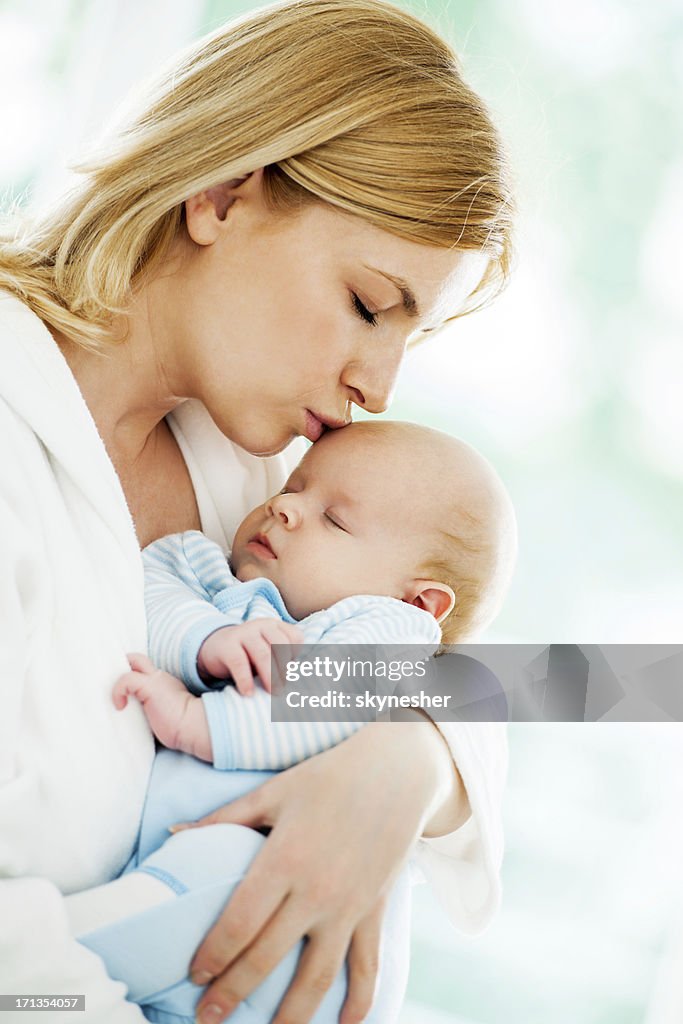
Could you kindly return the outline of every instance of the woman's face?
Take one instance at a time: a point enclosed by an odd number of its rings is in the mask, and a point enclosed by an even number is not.
[[[273,213],[264,201],[260,171],[240,184],[194,197],[186,203],[186,230],[170,272],[159,276],[154,291],[154,318],[165,334],[168,361],[164,368],[174,395],[200,398],[223,433],[255,455],[269,455],[282,449],[298,434],[315,441],[323,429],[349,420],[353,403],[374,414],[388,408],[408,337],[416,331],[437,324],[472,292],[485,268],[485,259],[476,253],[426,246],[401,239],[328,205],[315,203],[285,215]]]

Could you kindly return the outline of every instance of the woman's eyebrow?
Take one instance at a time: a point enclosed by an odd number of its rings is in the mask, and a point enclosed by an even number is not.
[[[377,268],[366,265],[365,266],[370,270],[384,277],[393,283],[399,290],[402,296],[402,306],[407,315],[413,318],[419,318],[421,315],[413,292],[408,284],[402,279],[387,273]]]

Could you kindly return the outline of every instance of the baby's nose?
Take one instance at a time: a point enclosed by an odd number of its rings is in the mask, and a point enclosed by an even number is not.
[[[270,503],[270,510],[273,515],[278,518],[287,529],[295,529],[299,524],[301,520],[301,512],[296,501],[291,494],[279,494]]]

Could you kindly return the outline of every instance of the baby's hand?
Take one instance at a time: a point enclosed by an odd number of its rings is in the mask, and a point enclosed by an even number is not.
[[[266,690],[270,693],[272,688],[271,669],[271,645],[276,644],[301,644],[304,638],[302,631],[297,627],[277,619],[261,618],[237,625],[221,628],[209,636],[200,647],[197,665],[200,676],[221,679],[231,677],[241,695],[251,695],[254,691],[253,675],[257,674]]]
[[[147,656],[139,654],[131,654],[128,658],[132,670],[119,678],[113,689],[113,700],[117,709],[122,710],[126,706],[129,696],[134,696],[140,701],[151,729],[162,744],[170,749],[183,751],[206,760],[211,760],[211,748],[207,722],[201,700],[190,693],[179,679],[156,668]]]

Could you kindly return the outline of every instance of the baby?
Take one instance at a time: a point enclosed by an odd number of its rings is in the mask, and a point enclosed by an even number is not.
[[[441,433],[405,422],[362,422],[324,435],[307,453],[281,492],[250,513],[236,531],[229,563],[221,549],[197,531],[163,538],[144,550],[150,655],[131,655],[131,670],[113,688],[116,707],[123,709],[130,695],[138,697],[153,731],[164,746],[154,761],[135,852],[120,877],[97,893],[71,897],[72,929],[79,941],[102,958],[110,976],[126,983],[129,999],[140,1004],[147,1018],[167,1024],[190,1024],[203,989],[187,977],[192,957],[266,840],[258,831],[227,822],[168,834],[175,823],[195,820],[264,783],[268,770],[280,770],[339,742],[363,724],[270,721],[271,646],[276,643],[361,643],[434,645],[461,641],[483,627],[496,611],[509,576],[515,545],[514,517],[505,490],[490,466],[470,446]],[[382,929],[382,952],[374,1004],[367,1021],[386,1024],[397,1017],[406,980],[410,938],[409,915],[413,865],[408,862],[392,885]],[[235,1024],[266,1024],[272,1017],[294,975],[305,940],[300,941],[234,1013]],[[312,1019],[312,1024],[336,1022],[346,995],[346,972],[341,969]]]
[[[131,693],[141,702],[152,730],[164,746],[189,753],[220,768],[282,769],[329,746],[329,733],[270,721],[271,645],[299,643],[456,643],[482,628],[497,610],[510,573],[515,539],[514,518],[508,496],[490,465],[467,444],[442,433],[407,422],[361,422],[324,435],[306,454],[280,493],[252,511],[237,528],[229,563],[218,546],[197,532],[167,537],[149,546],[144,554],[151,660],[138,654],[131,657],[132,672],[118,680],[114,694],[115,705],[122,709]],[[339,724],[337,742],[361,724]],[[264,688],[254,688],[253,672],[259,676]],[[249,707],[240,695],[256,697]]]

